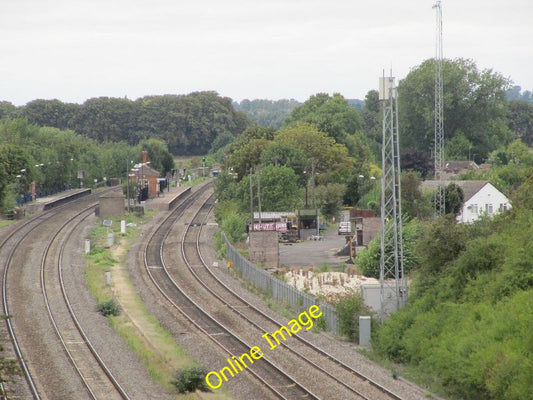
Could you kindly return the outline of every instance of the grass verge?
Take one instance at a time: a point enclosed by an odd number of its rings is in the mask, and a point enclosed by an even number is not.
[[[151,377],[169,392],[175,392],[175,388],[170,384],[177,369],[199,366],[198,362],[187,356],[186,351],[176,344],[170,332],[164,329],[156,318],[148,312],[129,277],[128,270],[125,264],[125,257],[130,247],[139,236],[140,232],[139,226],[151,217],[153,212],[149,212],[144,217],[138,217],[132,214],[126,215],[125,220],[135,226],[128,226],[126,235],[120,234],[120,219],[114,219],[110,228],[99,226],[92,230],[88,237],[91,241],[91,251],[86,255],[87,263],[85,274],[88,287],[98,303],[114,299],[120,306],[121,310],[120,315],[107,317],[110,324],[142,361]],[[195,399],[226,400],[230,398],[225,390],[214,393],[190,393],[182,395],[176,394],[176,398],[185,399]],[[114,244],[110,248],[106,248],[107,237],[110,232],[114,234]],[[107,284],[106,273],[111,272],[111,284]]]

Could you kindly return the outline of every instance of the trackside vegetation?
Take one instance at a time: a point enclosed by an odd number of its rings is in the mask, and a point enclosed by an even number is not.
[[[202,390],[203,377],[199,382],[202,371],[197,362],[186,355],[185,350],[178,346],[172,336],[146,308],[129,277],[124,266],[126,253],[133,242],[141,234],[140,226],[152,216],[149,211],[144,217],[137,217],[132,213],[125,216],[126,221],[134,226],[128,226],[126,236],[120,235],[120,219],[114,219],[110,229],[102,226],[94,228],[89,235],[91,242],[91,250],[87,257],[87,265],[85,272],[88,287],[99,305],[95,310],[106,316],[110,324],[142,361],[151,377],[169,391],[182,393],[178,398],[191,399],[201,398],[194,392],[197,389]],[[110,248],[105,248],[107,235],[111,230],[115,236],[115,244]],[[202,398],[225,399],[227,395],[223,392],[216,395],[207,395]],[[105,275],[109,270],[112,275],[111,285],[107,285]]]
[[[533,243],[531,239],[533,212],[531,200],[526,204],[519,200],[533,189],[531,177],[516,193],[515,207],[510,211],[491,220],[485,219],[471,225],[458,224],[450,216],[425,225],[417,248],[420,264],[413,272],[409,302],[406,308],[396,313],[378,330],[373,342],[374,350],[382,356],[395,362],[409,365],[408,372],[440,392],[454,399],[529,399],[533,389],[533,312]]]

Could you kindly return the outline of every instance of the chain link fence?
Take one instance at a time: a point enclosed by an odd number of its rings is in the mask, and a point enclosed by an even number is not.
[[[317,305],[321,310],[328,329],[334,334],[338,334],[338,318],[335,307],[319,300],[301,291],[274,277],[264,270],[252,263],[240,254],[230,243],[222,231],[222,236],[226,246],[226,258],[233,263],[233,267],[241,273],[242,277],[255,287],[268,294],[272,299],[290,306],[294,312],[299,313],[303,311],[307,311],[311,305]]]

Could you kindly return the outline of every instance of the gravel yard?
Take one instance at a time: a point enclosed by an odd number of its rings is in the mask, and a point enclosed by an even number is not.
[[[280,244],[279,252],[280,256],[280,265],[288,268],[303,267],[317,267],[327,262],[332,267],[337,267],[349,261],[349,256],[337,256],[336,253],[345,247],[346,241],[344,235],[338,235],[335,227],[329,229],[321,236],[323,240],[306,240],[299,243],[294,243]]]

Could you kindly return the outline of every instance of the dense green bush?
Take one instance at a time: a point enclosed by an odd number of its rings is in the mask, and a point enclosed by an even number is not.
[[[357,255],[356,260],[356,264],[361,270],[364,276],[379,278],[380,272],[381,242],[380,234],[372,239],[367,248],[360,251]],[[404,270],[407,275],[413,267],[418,266],[418,257],[415,251],[415,245],[421,230],[420,224],[416,220],[412,220],[403,224],[403,254]],[[392,252],[392,247],[385,249],[386,252]]]
[[[339,323],[339,333],[348,337],[349,340],[354,341],[358,341],[359,337],[359,315],[371,315],[371,313],[365,305],[362,296],[358,293],[354,293],[349,295],[339,298],[335,305],[336,307]]]
[[[221,225],[221,229],[227,236],[230,241],[235,242],[243,239],[246,235],[246,229],[247,217],[238,213],[234,212],[226,216]]]
[[[111,315],[114,316],[118,316],[120,313],[120,309],[118,305],[114,300],[115,299],[111,299],[111,300],[99,303],[97,306],[97,311],[106,317]]]
[[[171,383],[175,386],[179,393],[194,392],[197,390],[200,390],[205,392],[209,392],[210,390],[206,383],[205,378],[207,372],[204,368],[200,367],[190,367],[179,370],[175,374],[175,379]]]
[[[470,225],[454,225],[452,221],[440,220],[427,230],[419,243],[427,246],[419,249],[420,263],[410,288],[410,296],[406,308],[395,313],[376,332],[373,339],[374,349],[385,357],[397,362],[408,363],[416,374],[452,399],[501,399],[526,400],[533,391],[533,312],[533,245],[530,236],[533,211],[516,209],[502,216]]]

